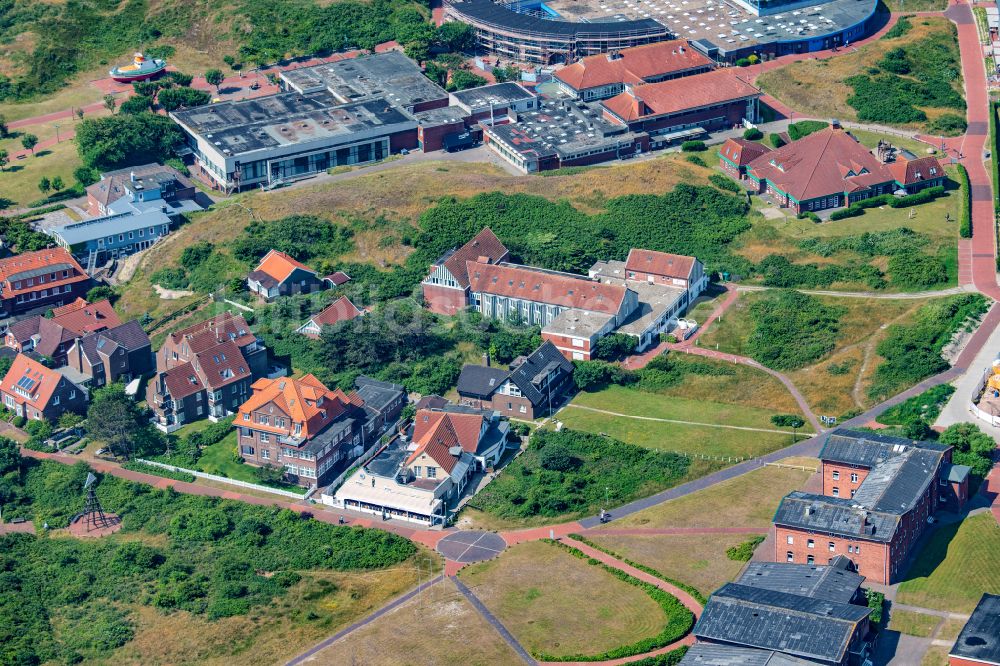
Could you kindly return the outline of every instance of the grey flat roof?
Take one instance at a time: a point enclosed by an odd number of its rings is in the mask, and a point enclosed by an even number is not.
[[[776,650],[790,655],[839,663],[847,652],[858,623],[864,620],[872,611],[867,607],[833,602],[728,582],[710,597],[694,629],[697,638],[769,650]]]
[[[1000,595],[984,594],[950,651],[950,656],[979,661],[985,664],[1000,664]]]
[[[513,82],[503,82],[454,92],[450,94],[456,101],[473,109],[488,108],[491,103],[496,107],[505,107],[517,102],[535,97],[536,96],[517,83]]]
[[[367,463],[363,466],[372,474],[386,478],[394,478],[398,472],[401,464],[408,457],[407,444],[399,437],[395,437],[387,444],[385,448],[376,455]]]
[[[235,156],[259,150],[323,139],[347,138],[356,133],[384,126],[413,122],[413,117],[381,98],[342,105],[328,90],[306,94],[292,92],[239,101],[217,103],[170,114],[178,121],[226,155]]]
[[[390,104],[406,107],[436,99],[447,99],[449,93],[425,76],[418,65],[397,50],[287,71],[280,73],[281,78],[300,92],[305,93],[325,90],[331,93],[344,103],[366,99],[385,98]]]
[[[778,562],[750,562],[737,581],[739,584],[842,603],[849,603],[855,596],[865,577],[844,568],[829,565],[801,564]]]
[[[468,113],[464,110],[458,107],[452,106],[448,106],[412,113],[420,126],[432,126],[463,121],[468,117]]]
[[[529,14],[516,13],[505,6],[492,0],[451,0],[447,3],[455,10],[475,21],[485,23],[517,32],[531,32],[542,35],[557,35],[565,37],[586,35],[590,36],[605,35],[611,37],[626,34],[664,34],[667,30],[663,25],[652,19],[643,19],[628,21],[586,22],[575,22],[543,19]]]
[[[564,311],[543,328],[543,333],[576,337],[589,337],[602,330],[614,316],[610,314],[591,312],[575,308],[571,308]]]
[[[355,379],[355,385],[359,396],[363,401],[366,408],[370,408],[381,412],[396,399],[405,395],[405,388],[400,385],[360,375]]]
[[[158,208],[140,213],[125,213],[87,220],[49,229],[50,234],[59,239],[69,246],[105,237],[131,232],[149,227],[170,224],[170,218]]]

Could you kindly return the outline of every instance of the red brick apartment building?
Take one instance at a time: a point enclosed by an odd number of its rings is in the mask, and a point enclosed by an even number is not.
[[[872,581],[883,584],[895,582],[912,547],[923,533],[931,516],[941,507],[957,511],[968,496],[968,467],[951,464],[951,448],[932,442],[921,442],[838,428],[829,436],[821,453],[823,484],[822,495],[794,491],[783,499],[774,517],[776,532],[775,561],[801,563],[824,563],[838,556],[845,556],[855,564],[859,573]]]
[[[468,306],[470,302],[468,261],[493,264],[509,260],[509,251],[490,229],[486,227],[470,241],[459,248],[448,251],[431,267],[430,272],[422,283],[422,292],[427,308],[432,312],[444,315],[454,315]]]
[[[238,432],[238,452],[248,464],[256,466],[268,465],[283,468],[287,477],[303,485],[321,484],[338,462],[356,458],[377,441],[387,426],[393,422],[401,410],[405,399],[402,387],[361,377],[357,381],[358,390],[347,394],[339,389],[329,389],[311,374],[298,379],[283,377],[273,379],[260,379],[253,384],[253,395],[240,406],[234,425]]]
[[[34,420],[55,420],[68,411],[83,413],[86,407],[87,396],[85,391],[55,369],[48,368],[22,354],[18,354],[0,385],[0,394],[4,406],[19,416]]]
[[[54,308],[52,316],[48,318],[38,315],[23,319],[10,325],[4,339],[4,344],[18,352],[32,351],[53,359],[57,364],[65,362],[67,351],[77,337],[119,326],[122,322],[107,299],[90,303],[79,297],[74,303]]]
[[[533,420],[540,416],[548,414],[561,403],[564,393],[570,389],[572,384],[573,364],[549,341],[545,341],[530,356],[517,358],[508,369],[477,365],[464,365],[456,385],[461,404],[480,409],[492,409],[505,416],[526,420]]]
[[[4,317],[61,306],[84,296],[91,284],[90,277],[66,249],[61,247],[28,252],[0,260],[0,311]]]
[[[1000,595],[984,594],[958,637],[949,654],[949,666],[1000,666]]]

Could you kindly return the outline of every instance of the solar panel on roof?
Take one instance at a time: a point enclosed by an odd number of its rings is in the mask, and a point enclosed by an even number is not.
[[[36,383],[34,379],[27,375],[25,375],[17,382],[17,386],[23,388],[27,390],[31,390]]]

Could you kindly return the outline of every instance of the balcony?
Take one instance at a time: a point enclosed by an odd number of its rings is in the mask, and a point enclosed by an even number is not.
[[[295,436],[287,434],[278,436],[277,440],[279,444],[292,446],[297,447],[301,446],[304,443],[305,439],[302,435]]]

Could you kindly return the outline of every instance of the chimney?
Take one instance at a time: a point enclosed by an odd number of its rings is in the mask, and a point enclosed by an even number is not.
[[[490,355],[488,349],[482,356],[483,364],[486,368],[491,366]]]
[[[75,337],[74,345],[77,351],[77,360],[78,364],[77,369],[81,372],[83,372],[83,359],[81,339],[80,337]]]
[[[132,183],[135,183],[136,181],[136,176],[133,170],[130,173],[130,179]]]

